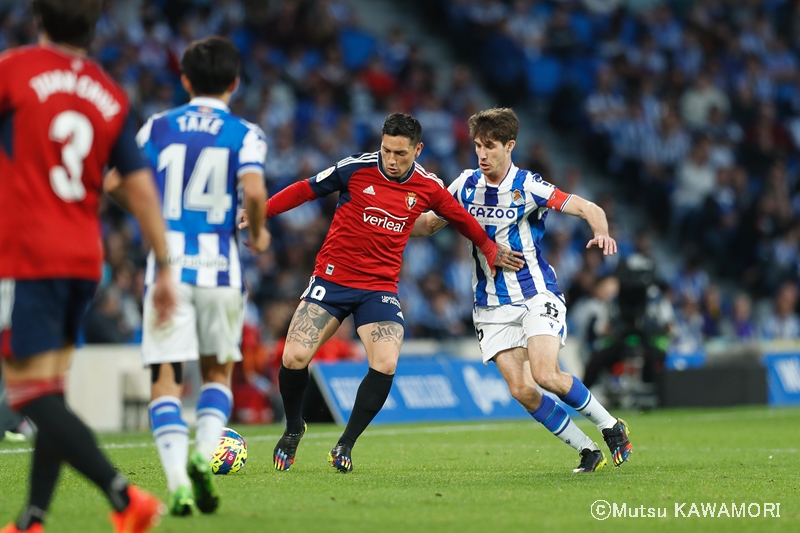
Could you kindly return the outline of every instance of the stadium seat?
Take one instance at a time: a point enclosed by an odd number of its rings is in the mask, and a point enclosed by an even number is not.
[[[566,76],[571,84],[581,91],[584,96],[587,96],[593,92],[595,85],[595,81],[598,61],[594,58],[590,56],[577,56],[569,59],[566,68]]]
[[[349,70],[358,70],[362,68],[370,58],[375,51],[376,45],[376,40],[370,33],[356,29],[351,28],[341,31],[339,38],[339,44],[342,51],[344,64]]]
[[[555,57],[543,56],[534,60],[528,60],[526,63],[526,75],[529,89],[532,94],[539,97],[551,97],[557,92],[561,85],[563,69],[561,64]]]
[[[590,50],[594,44],[593,23],[589,16],[583,13],[572,13],[570,17],[570,22],[572,29],[581,45],[587,50]]]

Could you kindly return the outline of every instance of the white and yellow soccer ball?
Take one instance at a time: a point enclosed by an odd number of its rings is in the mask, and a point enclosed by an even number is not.
[[[223,432],[217,449],[211,461],[211,469],[214,474],[221,475],[238,472],[244,467],[247,457],[247,449],[245,441],[239,433],[229,428],[223,428]]]

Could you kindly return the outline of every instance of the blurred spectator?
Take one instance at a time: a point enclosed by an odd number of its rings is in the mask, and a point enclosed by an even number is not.
[[[710,109],[717,108],[726,113],[729,108],[729,98],[720,90],[713,86],[708,72],[701,72],[697,77],[693,86],[689,90],[685,92],[681,100],[681,114],[684,120],[691,128],[702,129],[708,124]]]
[[[675,239],[683,241],[687,234],[695,235],[695,231],[686,231],[699,225],[703,206],[706,198],[714,189],[716,182],[716,172],[710,163],[710,139],[703,137],[696,140],[691,150],[690,157],[681,164],[677,170],[677,178],[676,187],[672,196],[673,211],[672,216],[672,232]]]
[[[676,315],[675,330],[675,334],[672,342],[671,349],[681,354],[692,354],[702,351],[704,344],[704,337],[703,333],[704,323],[704,319],[700,311],[699,302],[689,295],[684,295]]]
[[[85,319],[84,334],[87,343],[118,344],[127,342],[131,339],[132,332],[125,322],[121,305],[121,297],[120,290],[114,286],[101,290],[98,294],[96,302],[92,305]]]
[[[731,341],[751,341],[755,339],[756,335],[756,328],[751,315],[752,305],[750,297],[746,294],[738,294],[733,301],[733,310],[731,316],[722,320],[721,329],[724,338]]]
[[[798,289],[796,283],[788,282],[781,285],[776,295],[773,308],[759,322],[759,338],[766,340],[790,340],[800,338],[800,318],[795,311],[798,298]]]

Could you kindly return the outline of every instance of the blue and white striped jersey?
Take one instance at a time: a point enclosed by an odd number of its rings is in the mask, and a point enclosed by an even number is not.
[[[549,208],[562,210],[571,197],[545,181],[538,175],[518,168],[512,164],[508,173],[500,184],[495,186],[488,183],[480,170],[465,170],[447,189],[479,222],[492,240],[513,250],[523,253],[524,267],[518,272],[498,270],[494,278],[485,257],[469,244],[473,262],[473,286],[476,306],[494,306],[519,303],[543,291],[549,291],[559,296],[556,272],[542,256],[540,245],[545,229],[545,220]]]
[[[267,147],[264,133],[259,127],[233,115],[222,101],[207,97],[195,97],[186,105],[152,116],[138,133],[137,140],[152,168],[162,199],[170,262],[177,281],[201,287],[226,287],[243,288],[242,272],[236,229],[236,214],[243,198],[238,178],[251,171],[263,176]],[[145,282],[152,284],[156,273],[152,252],[148,260]]]

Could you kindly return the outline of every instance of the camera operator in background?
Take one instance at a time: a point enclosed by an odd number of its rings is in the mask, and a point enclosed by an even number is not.
[[[670,336],[674,321],[674,311],[668,297],[663,292],[656,279],[654,260],[642,253],[634,253],[619,262],[616,274],[619,284],[619,293],[611,308],[608,333],[596,343],[585,372],[583,380],[588,388],[595,384],[603,371],[611,371],[613,366],[621,361],[642,357],[641,381],[651,393],[648,403],[652,406],[656,402],[658,378],[663,369]]]

